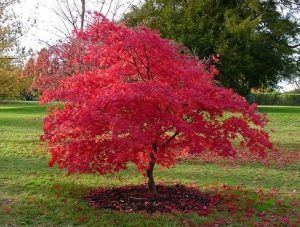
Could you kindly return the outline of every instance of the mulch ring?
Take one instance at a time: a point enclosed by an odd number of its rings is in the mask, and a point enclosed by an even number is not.
[[[211,195],[200,190],[194,187],[188,187],[178,184],[169,186],[165,185],[157,185],[157,193],[150,193],[148,190],[146,185],[131,186],[127,186],[115,188],[99,188],[89,193],[86,197],[88,204],[95,208],[127,212],[148,213],[152,214],[157,212],[162,213],[178,212],[187,213],[197,213],[200,215],[208,215],[215,206],[221,202],[221,195]]]

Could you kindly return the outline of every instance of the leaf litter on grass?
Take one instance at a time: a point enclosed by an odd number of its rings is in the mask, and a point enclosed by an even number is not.
[[[106,189],[108,188],[99,188],[89,193],[86,197],[87,202],[92,206],[96,208],[107,209],[118,211],[145,213],[163,213],[178,212],[189,213],[193,212],[202,215],[208,215],[213,207],[220,202],[220,197],[217,195],[213,196],[194,187],[188,187],[178,184],[170,186],[164,185],[157,185],[157,193],[150,193],[145,185],[131,186],[127,186],[116,188]]]
[[[140,213],[153,215],[157,213],[166,214],[191,213],[195,213],[200,216],[217,215],[213,222],[206,222],[206,226],[217,226],[234,223],[247,223],[254,226],[260,226],[260,224],[265,224],[265,226],[299,226],[300,222],[296,219],[299,208],[299,199],[294,195],[289,195],[289,200],[282,200],[280,191],[274,188],[270,191],[265,191],[261,189],[254,191],[249,191],[245,189],[240,185],[236,186],[223,185],[220,187],[215,187],[202,191],[195,187],[186,186],[178,184],[170,185],[159,184],[157,187],[158,194],[148,192],[147,185],[127,186],[112,188],[105,188],[101,187],[89,192],[85,198],[88,204],[97,209],[106,209],[130,213]]]

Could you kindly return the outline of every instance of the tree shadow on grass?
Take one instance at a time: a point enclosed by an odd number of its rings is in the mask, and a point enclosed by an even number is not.
[[[146,185],[127,185],[119,187],[108,187],[102,186],[92,190],[89,187],[85,188],[80,185],[63,184],[59,185],[63,188],[72,188],[72,193],[68,195],[75,200],[79,199],[82,201],[85,197],[87,201],[86,203],[93,207],[93,211],[105,212],[111,210],[117,214],[124,212],[124,215],[132,214],[148,214],[153,217],[158,214],[168,217],[174,216],[189,220],[192,224],[209,223],[213,225],[224,222],[233,223],[246,223],[258,220],[258,223],[263,223],[284,224],[288,220],[291,225],[296,223],[299,212],[294,212],[300,205],[289,206],[288,204],[293,202],[294,198],[289,198],[285,200],[280,200],[276,191],[267,192],[262,190],[257,191],[246,189],[240,186],[231,186],[225,185],[208,189],[204,191],[199,191],[199,187],[189,187],[178,184],[163,184],[158,186],[158,190],[161,194],[154,194],[147,192]],[[205,220],[200,218],[205,216]],[[89,193],[85,194],[86,190]]]
[[[268,198],[268,193],[255,191],[261,187],[266,189],[270,189],[275,186],[272,182],[256,183],[250,181],[264,172],[263,168],[256,172],[253,170],[249,176],[245,173],[241,174],[233,171],[228,173],[215,165],[206,165],[202,166],[183,164],[162,172],[156,169],[155,173],[157,182],[165,182],[168,184],[173,184],[175,180],[181,184],[187,185],[192,183],[202,190],[205,190],[205,193],[216,194],[222,193],[225,198],[222,206],[214,208],[208,215],[208,219],[198,215],[190,214],[186,214],[176,211],[172,213],[172,206],[164,204],[171,213],[167,213],[162,215],[156,214],[152,216],[137,215],[138,211],[129,214],[126,212],[112,212],[111,210],[95,209],[90,207],[84,198],[91,191],[95,190],[99,187],[106,188],[114,188],[126,185],[139,185],[143,183],[143,179],[132,164],[129,166],[129,170],[113,175],[106,176],[86,175],[77,175],[66,177],[65,173],[55,168],[47,168],[47,161],[36,158],[26,158],[18,156],[12,156],[8,157],[0,157],[0,176],[3,186],[1,190],[8,200],[14,198],[14,203],[12,207],[21,219],[36,220],[27,222],[32,225],[42,223],[46,220],[51,224],[55,223],[61,225],[79,223],[87,220],[82,217],[88,217],[92,224],[99,223],[97,216],[106,219],[100,221],[100,223],[109,223],[110,225],[129,221],[129,217],[133,220],[133,224],[142,223],[151,223],[158,220],[160,224],[173,222],[182,223],[183,219],[188,219],[193,223],[200,224],[203,220],[222,219],[227,219],[230,215],[235,219],[247,212],[251,215],[255,214],[257,219],[261,212],[267,212],[273,209],[280,213],[280,209],[286,209],[286,206],[278,207],[276,206],[273,198]],[[215,179],[219,180],[219,184],[214,187],[203,188],[203,185],[213,185]],[[224,187],[223,184],[229,184],[233,185],[245,182],[244,186],[228,186]],[[279,184],[278,179],[274,179],[276,184]],[[289,214],[290,210],[286,210],[285,214]],[[262,196],[263,200],[259,200]],[[117,223],[113,222],[117,219]]]

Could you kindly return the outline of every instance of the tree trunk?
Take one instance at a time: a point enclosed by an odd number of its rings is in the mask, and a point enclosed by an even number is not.
[[[81,31],[83,30],[84,26],[85,18],[86,4],[86,0],[81,0],[81,8],[80,23],[80,27]]]
[[[148,188],[150,192],[157,193],[156,187],[154,179],[153,172],[156,160],[156,159],[153,153],[151,154],[150,155],[150,159],[151,157],[149,164],[149,169],[146,171],[148,179]],[[154,153],[158,152],[157,151],[157,146],[158,145],[154,144],[152,146]]]
[[[157,193],[156,187],[153,174],[154,166],[155,164],[154,163],[150,163],[150,167],[147,171],[148,183],[148,188],[150,192]]]

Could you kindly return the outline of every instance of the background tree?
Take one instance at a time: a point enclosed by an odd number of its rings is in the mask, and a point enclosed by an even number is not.
[[[12,97],[18,96],[20,93],[22,89],[22,82],[20,78],[20,74],[21,70],[11,62],[11,60],[7,58],[3,58],[1,59],[0,60],[0,94],[1,98]]]
[[[25,82],[26,79],[22,80],[20,77],[21,66],[20,57],[23,53],[18,44],[18,38],[22,35],[21,22],[17,20],[17,19],[12,9],[13,5],[19,2],[16,0],[5,0],[0,2],[0,95],[3,97],[11,97],[18,96],[23,89],[27,86]]]
[[[289,83],[294,86],[294,90],[295,92],[299,92],[300,90],[300,76],[299,74],[297,75],[293,75],[291,79],[290,77]]]
[[[123,0],[96,0],[92,1],[82,0],[56,0],[56,7],[53,9],[55,13],[60,19],[64,28],[55,28],[60,31],[64,36],[71,37],[73,30],[82,30],[85,26],[85,25],[89,23],[92,18],[90,13],[95,11],[100,12],[107,17],[111,18],[113,20],[117,19],[118,15],[121,11],[125,11],[129,6],[129,1]]]
[[[58,44],[59,53],[65,53],[65,61],[73,61],[73,75],[66,77],[60,70],[68,64],[52,64],[47,56],[47,50],[44,50],[45,58],[39,58],[32,64],[33,72],[37,72],[36,77],[36,86],[41,85],[44,92],[40,100],[44,103],[60,100],[65,103],[64,107],[53,109],[45,120],[43,140],[47,141],[52,155],[50,165],[58,164],[61,169],[68,169],[69,173],[89,173],[93,172],[104,174],[126,169],[127,163],[134,162],[139,170],[148,177],[149,191],[156,192],[153,171],[156,164],[166,168],[176,163],[177,158],[191,154],[200,154],[209,150],[220,156],[234,156],[239,148],[248,150],[254,154],[264,155],[266,150],[274,148],[263,128],[266,123],[266,118],[258,113],[255,105],[249,105],[244,98],[227,89],[217,86],[212,79],[218,72],[214,66],[209,67],[189,54],[183,54],[185,48],[161,37],[145,27],[132,29],[122,25],[118,25],[98,15],[87,29],[76,33],[75,41],[83,48],[76,48],[79,58],[74,60],[71,47],[67,41],[66,45]],[[59,86],[44,87],[47,81],[52,85],[58,82]],[[224,117],[224,111],[236,114]],[[56,58],[53,52],[51,60]],[[234,143],[238,137],[240,143]]]
[[[297,63],[297,65],[298,67],[296,72],[290,77],[288,81],[290,85],[292,85],[294,88],[294,92],[298,92],[299,94],[300,90],[300,58]]]
[[[59,34],[59,41],[54,45],[47,43],[47,48],[44,48],[37,53],[34,68],[32,60],[29,60],[23,70],[23,74],[27,76],[27,78],[36,78],[31,88],[38,88],[40,92],[51,87],[59,85],[59,80],[63,78],[83,71],[87,68],[93,67],[90,65],[84,65],[82,57],[80,55],[85,48],[79,41],[75,39],[73,31],[79,31],[84,29],[91,22],[93,13],[95,10],[112,19],[113,20],[118,18],[120,12],[123,12],[129,9],[130,1],[120,0],[111,0],[113,1],[101,0],[90,1],[82,0],[56,0],[56,6],[53,10],[61,21],[63,26],[61,27],[56,27]],[[47,67],[45,67],[45,62],[47,62]]]
[[[133,26],[144,24],[153,29],[157,29],[161,32],[163,37],[174,39],[182,43],[188,47],[190,51],[201,58],[208,58],[214,54],[220,54],[220,60],[218,66],[220,70],[220,74],[217,78],[223,86],[234,88],[235,91],[245,96],[249,93],[252,88],[267,87],[275,87],[278,81],[284,78],[288,78],[295,72],[297,57],[294,56],[299,50],[299,23],[291,12],[297,11],[297,5],[291,3],[291,1],[276,1],[270,0],[266,1],[252,0],[231,0],[227,1],[219,0],[206,0],[202,1],[190,0],[147,0],[142,2],[139,6],[133,7],[131,12],[126,15],[124,19],[128,25]],[[284,11],[289,13],[280,12],[280,7],[286,7]]]

